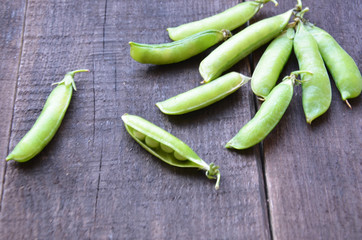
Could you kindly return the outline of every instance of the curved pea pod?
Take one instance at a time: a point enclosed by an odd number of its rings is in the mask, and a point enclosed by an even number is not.
[[[241,26],[245,23],[258,12],[261,7],[267,2],[272,1],[277,5],[278,5],[276,1],[272,0],[258,0],[256,1],[250,1],[241,3],[224,11],[220,13],[207,18],[201,19],[201,20],[184,24],[177,27],[169,28],[167,29],[169,36],[172,40],[179,40],[192,35],[199,32],[212,29],[218,30],[227,29],[231,31]]]
[[[161,44],[144,44],[129,42],[130,46],[130,54],[133,59],[141,63],[148,64],[154,64],[159,65],[175,63],[183,61],[202,52],[212,46],[230,37],[231,35],[230,31],[226,30],[207,30],[193,35],[181,40],[169,43]]]
[[[13,160],[20,162],[25,162],[36,156],[50,141],[54,136],[58,129],[63,119],[69,105],[73,91],[73,87],[76,91],[74,80],[75,73],[82,72],[87,72],[90,70],[82,70],[71,71],[67,73],[62,81],[57,83],[57,87],[51,92],[46,102],[40,115],[32,127],[27,133],[19,142],[15,147],[11,153],[7,156],[6,161]]]
[[[296,34],[294,40],[294,49],[298,62],[300,70],[308,70],[313,74],[301,74],[302,82],[302,103],[307,123],[311,124],[312,121],[327,111],[330,105],[332,96],[331,87],[327,71],[319,51],[317,43],[312,35],[305,29],[304,25],[301,21],[297,27]]]
[[[260,142],[271,132],[280,120],[284,114],[286,110],[289,105],[293,95],[293,89],[295,78],[292,74],[291,77],[288,77],[283,81],[273,88],[273,89],[270,93],[265,99],[260,108],[252,119],[248,123],[244,125],[238,133],[226,144],[225,148],[245,149],[251,147]]]
[[[256,67],[252,76],[251,83],[251,87],[254,94],[262,98],[264,98],[268,95],[275,85],[283,68],[288,60],[292,50],[293,44],[293,40],[295,33],[293,28],[288,28],[288,30],[283,32],[283,33],[272,41],[267,48],[260,59]]]
[[[332,76],[341,95],[343,101],[346,101],[348,99],[357,97],[361,94],[362,88],[362,77],[357,65],[352,58],[337,42],[329,33],[322,29],[312,25],[307,25],[306,27],[308,31],[312,34],[314,38],[317,42],[319,50],[326,65]]]
[[[170,115],[178,115],[186,113],[200,109],[210,105],[220,100],[233,93],[250,80],[250,78],[236,72],[231,72],[215,80],[208,84],[205,84],[173,97],[164,101],[156,103],[156,106],[164,113]]]
[[[218,167],[212,163],[208,164],[201,159],[190,147],[170,133],[148,121],[138,116],[134,115],[124,114],[122,117],[127,132],[146,150],[163,161],[173,166],[184,168],[198,168],[206,171],[206,176],[210,179],[217,179],[215,187],[217,189],[219,188],[220,174]]]
[[[255,50],[280,34],[286,26],[294,9],[291,10],[279,15],[262,20],[253,24],[236,34],[227,41],[223,43],[213,51],[200,63],[199,70],[204,82],[208,82],[217,78],[225,71]]]

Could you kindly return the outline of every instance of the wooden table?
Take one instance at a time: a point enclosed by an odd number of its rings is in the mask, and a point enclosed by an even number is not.
[[[352,111],[341,101],[339,93],[332,81],[333,100],[330,109],[310,126],[305,121],[301,103],[301,87],[296,87],[295,96],[281,121],[261,145],[242,151],[232,151],[224,148],[224,144],[255,114],[256,102],[249,85],[242,87],[238,92],[207,108],[186,115],[170,117],[163,114],[155,107],[155,103],[197,86],[201,80],[198,70],[199,63],[212,49],[184,62],[167,66],[142,65],[129,57],[129,41],[159,43],[170,41],[165,28],[201,18],[223,11],[239,2],[226,0],[172,1],[147,0],[139,1],[3,0],[0,9],[0,103],[0,155],[2,160],[30,128],[38,116],[51,89],[51,83],[61,80],[67,71],[88,67],[92,72],[75,75],[77,89],[61,127],[53,140],[39,155],[27,163],[3,162],[0,166],[0,233],[1,239],[362,239],[362,150],[362,97],[351,100]],[[221,166],[222,179],[219,191],[214,191],[214,181],[208,180],[202,171],[180,169],[169,166],[146,152],[126,132],[120,117],[125,113],[140,115],[167,130],[186,142],[207,162],[214,162]],[[331,33],[362,69],[362,5],[356,0],[315,1],[304,0],[304,5],[312,9],[306,15],[311,21]],[[297,1],[280,0],[277,8],[270,2],[252,19],[251,23],[283,12],[293,7]],[[265,47],[236,65],[232,70],[250,75]],[[281,76],[299,68],[293,54]]]

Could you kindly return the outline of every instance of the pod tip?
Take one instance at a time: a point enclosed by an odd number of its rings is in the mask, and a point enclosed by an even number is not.
[[[352,107],[348,101],[349,100],[345,100],[345,102],[350,109],[352,109]]]
[[[8,161],[12,160],[12,155],[10,153],[6,158],[5,160]]]

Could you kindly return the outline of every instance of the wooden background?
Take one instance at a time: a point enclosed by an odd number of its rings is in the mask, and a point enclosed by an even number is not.
[[[212,49],[184,62],[167,66],[142,65],[132,60],[129,54],[128,41],[152,43],[169,42],[166,28],[215,14],[235,5],[239,1],[223,0],[132,1],[102,0],[97,1],[81,0],[3,0],[0,6],[0,156],[3,160],[26,132],[31,128],[52,88],[51,83],[61,80],[67,71],[88,67],[92,73],[80,73],[75,77],[78,90],[75,94],[60,129],[49,145],[31,161],[22,164],[3,161],[0,165],[0,239],[362,239],[362,156],[362,102],[360,97],[351,101],[352,111],[341,100],[334,83],[332,83],[333,96],[331,108],[310,126],[305,121],[301,103],[301,87],[297,87],[291,104],[282,120],[261,145],[242,151],[226,150],[223,146],[255,113],[256,101],[248,85],[222,101],[202,110],[181,116],[167,117],[155,107],[155,103],[197,86],[201,80],[198,70],[199,63]],[[222,177],[219,191],[214,191],[214,182],[207,179],[201,171],[180,169],[168,166],[142,149],[126,132],[121,119],[124,113],[139,115],[164,128],[186,142],[207,162],[214,162],[220,165]],[[362,68],[362,8],[358,0],[303,1],[311,10],[306,17],[332,34]],[[283,12],[293,7],[297,1],[279,0],[279,7],[269,3],[252,19],[251,23]],[[236,65],[232,70],[250,75],[265,47]],[[282,76],[298,69],[295,57],[292,55]]]

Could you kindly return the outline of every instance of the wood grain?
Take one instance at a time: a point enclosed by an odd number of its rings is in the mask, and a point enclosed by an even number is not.
[[[254,149],[245,155],[224,150],[223,146],[238,130],[244,120],[251,116],[251,96],[247,87],[221,102],[200,111],[181,116],[169,117],[164,115],[155,107],[155,103],[197,86],[201,80],[198,71],[199,62],[205,57],[207,52],[185,62],[167,66],[155,66],[138,64],[129,57],[128,41],[159,43],[170,41],[165,28],[215,13],[234,4],[223,0],[208,5],[203,1],[193,1],[187,8],[184,1],[163,2],[155,1],[148,1],[141,4],[132,2],[122,3],[115,1],[107,1],[107,16],[122,16],[122,22],[117,18],[107,17],[105,28],[104,56],[109,64],[109,77],[116,82],[98,81],[102,88],[116,89],[114,93],[109,92],[104,100],[110,104],[115,101],[117,110],[104,109],[104,103],[100,101],[95,103],[103,110],[96,114],[96,134],[102,156],[94,235],[99,238],[169,239],[236,239],[240,237],[266,239],[270,238],[266,217],[264,193],[256,161],[258,155]],[[202,171],[179,169],[168,166],[149,154],[129,137],[119,119],[125,112],[139,115],[164,128],[186,142],[207,162],[215,162],[221,166],[222,178],[220,190],[216,192],[213,188],[214,182],[206,179]],[[249,70],[246,60],[233,69],[247,74]],[[96,99],[104,97],[104,93],[96,89]],[[114,119],[114,125],[104,124],[104,119]]]
[[[362,177],[361,156],[362,139],[361,98],[351,100],[353,108],[351,111],[341,100],[340,95],[331,77],[333,94],[331,107],[328,112],[313,122],[310,126],[306,124],[301,101],[301,87],[297,86],[292,102],[282,120],[264,142],[264,161],[272,231],[274,239],[362,239],[362,208],[361,181]],[[311,10],[305,16],[318,26],[328,31],[355,60],[360,69],[362,69],[361,47],[361,7],[356,1],[352,1],[347,4],[343,1],[325,2],[304,0],[304,7],[308,6]],[[293,2],[280,1],[280,7],[264,9],[263,13],[270,15],[275,14],[293,7]],[[298,69],[296,58],[292,56],[281,76],[287,75],[292,71]],[[256,64],[262,51],[254,52]]]
[[[93,224],[99,165],[99,160],[94,155],[92,146],[94,137],[93,125],[94,121],[94,99],[92,79],[92,74],[76,74],[75,79],[78,90],[74,95],[61,127],[53,140],[40,154],[31,161],[24,164],[8,163],[4,185],[4,191],[0,221],[0,235],[7,239],[87,239],[90,235],[90,228]],[[88,58],[92,55],[93,37],[97,29],[102,29],[103,12],[98,12],[99,6],[87,1],[80,2],[72,1],[29,1],[27,5],[23,49],[20,62],[18,82],[11,133],[10,150],[32,125],[39,114],[47,97],[53,88],[51,84],[62,79],[66,72],[79,68],[92,67]]]
[[[26,2],[20,0],[18,1],[3,1],[0,7],[0,44],[0,62],[3,64],[0,64],[0,104],[0,159],[5,159],[7,155],[10,135],[10,131],[13,113],[14,100],[16,89],[19,67],[19,63],[22,49],[23,25],[25,16]],[[0,190],[0,212],[2,207],[3,191],[4,176],[6,169],[6,164],[0,164],[0,177],[1,181]]]
[[[15,97],[14,116],[12,120],[10,150],[31,126],[39,114],[51,88],[50,84],[61,79],[66,71],[78,68],[91,68],[92,74],[76,74],[76,83],[78,87],[61,127],[55,137],[42,153],[26,164],[9,163],[4,182],[3,208],[0,214],[0,235],[8,239],[123,239],[235,239],[246,238],[270,239],[262,174],[258,149],[254,149],[241,153],[224,149],[224,145],[254,113],[253,97],[248,86],[218,103],[197,112],[177,117],[166,117],[154,106],[156,102],[197,86],[201,80],[198,70],[199,63],[211,50],[182,63],[160,67],[140,64],[132,60],[129,55],[128,41],[157,43],[169,41],[165,28],[214,14],[234,5],[238,1],[195,1],[191,2],[181,1],[96,1],[29,1],[26,14],[24,42],[19,69],[18,86]],[[187,143],[207,162],[214,162],[221,166],[222,180],[219,192],[214,190],[214,181],[207,179],[202,171],[179,169],[166,165],[150,155],[128,136],[121,121],[121,116],[126,112],[139,115],[166,129]],[[249,61],[245,60],[232,69],[250,75]]]

